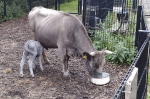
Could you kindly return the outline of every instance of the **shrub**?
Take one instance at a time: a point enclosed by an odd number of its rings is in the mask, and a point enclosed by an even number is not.
[[[89,30],[88,33],[92,36],[92,40],[94,45],[97,50],[100,50],[107,47],[107,49],[112,51],[116,54],[108,55],[106,57],[107,61],[110,61],[114,63],[121,64],[130,64],[133,60],[136,53],[134,45],[135,39],[134,30],[135,32],[136,26],[134,22],[136,22],[136,14],[134,13],[130,13],[129,20],[130,20],[126,28],[125,32],[121,33],[122,31],[121,29],[115,33],[112,32],[115,30],[116,30],[117,22],[117,13],[115,12],[108,12],[108,14],[104,22],[100,23],[101,24],[96,24],[96,29],[94,30]]]
[[[7,1],[6,4],[6,16],[4,16],[4,3],[2,0],[0,3],[0,16],[1,14],[0,19],[0,23],[4,21],[5,20],[9,20],[20,17],[24,15],[25,15],[29,8],[27,2],[27,0],[21,0],[23,1],[18,0],[15,0],[11,1]]]
[[[117,64],[129,64],[127,65],[131,64],[131,63],[134,59],[136,52],[134,48],[133,47],[131,48],[126,48],[128,47],[124,46],[124,42],[120,42],[116,45],[115,46],[115,50],[113,52],[115,53],[111,55],[106,55],[106,58],[107,60]]]
[[[92,39],[94,45],[97,50],[100,50],[106,47],[107,47],[107,49],[112,51],[116,54],[108,55],[106,55],[107,62],[108,61],[110,61],[117,64],[130,64],[133,60],[136,53],[134,45],[134,36],[130,34],[124,34],[126,35],[119,34],[115,34],[107,33],[103,32],[95,31],[95,35]],[[92,32],[94,31],[89,31]]]
[[[20,5],[16,5],[14,1],[12,4],[7,6],[7,17],[6,15],[7,20],[9,20],[20,17],[26,13],[22,10]]]

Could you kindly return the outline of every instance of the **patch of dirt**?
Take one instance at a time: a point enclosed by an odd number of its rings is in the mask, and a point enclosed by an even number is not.
[[[1,24],[0,25],[0,80],[0,99],[108,99],[112,98],[119,85],[125,74],[128,68],[129,67],[123,66],[116,66],[108,62],[104,68],[104,71],[109,73],[110,75],[110,83],[107,84],[103,86],[98,86],[90,82],[90,76],[87,71],[85,64],[85,60],[81,60],[74,58],[75,59],[70,59],[69,64],[69,69],[71,73],[71,77],[67,78],[64,78],[62,72],[62,64],[57,54],[57,49],[50,49],[46,52],[48,57],[50,61],[50,65],[44,64],[43,65],[44,69],[43,73],[39,68],[39,64],[37,64],[37,69],[34,73],[35,75],[34,79],[30,77],[29,70],[27,62],[25,63],[24,70],[24,77],[22,78],[19,77],[20,61],[22,56],[23,48],[24,44],[27,40],[32,39],[31,32],[29,28],[28,19],[27,21],[27,16],[14,20],[5,22]]]

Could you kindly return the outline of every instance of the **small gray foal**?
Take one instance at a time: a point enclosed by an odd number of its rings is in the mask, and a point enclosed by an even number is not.
[[[22,59],[20,63],[20,76],[23,77],[23,68],[27,55],[30,55],[30,57],[28,61],[30,73],[33,78],[34,76],[33,69],[35,69],[35,61],[36,57],[38,57],[41,71],[43,71],[44,70],[42,64],[41,60],[42,58],[42,53],[44,49],[42,45],[37,41],[31,40],[29,40],[25,43],[24,48]]]

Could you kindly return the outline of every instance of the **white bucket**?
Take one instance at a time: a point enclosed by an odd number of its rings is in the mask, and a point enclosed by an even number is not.
[[[100,78],[94,77],[91,78],[91,82],[94,84],[99,85],[104,85],[110,82],[110,78],[108,73],[104,72],[103,72],[101,77]]]

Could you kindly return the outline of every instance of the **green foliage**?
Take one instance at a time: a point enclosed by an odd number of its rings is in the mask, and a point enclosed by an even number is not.
[[[71,0],[73,1],[70,0],[66,0],[68,1],[72,1],[70,2],[67,2],[60,4],[60,10],[65,12],[69,12],[76,13],[78,12],[78,0]]]
[[[134,59],[136,52],[134,47],[135,37],[134,33],[136,29],[136,24],[135,26],[136,18],[136,13],[133,12],[128,10],[129,12],[129,20],[126,28],[124,29],[120,29],[115,33],[112,32],[116,30],[117,30],[120,24],[118,23],[117,22],[117,13],[115,12],[108,12],[107,18],[106,16],[104,23],[96,24],[96,30],[89,30],[88,33],[92,35],[92,40],[94,45],[97,50],[100,50],[107,47],[107,49],[112,51],[116,54],[108,55],[106,57],[107,61],[110,61],[117,64],[131,64],[131,63]],[[104,28],[101,28],[102,27]],[[126,32],[123,32],[124,31]]]
[[[4,1],[2,0],[0,0],[0,23],[4,21],[5,20],[9,20],[20,17],[28,13],[29,11],[29,0],[6,0],[6,17],[4,14]],[[78,0],[62,0],[58,1],[60,2],[60,8],[61,8],[60,10],[68,12],[72,11],[76,12],[78,11],[77,7],[78,7],[77,3],[78,5]],[[54,8],[55,2],[55,0],[48,0],[48,1],[47,3],[47,0],[31,0],[32,5],[31,3],[32,9],[35,6],[40,6],[47,7],[47,6],[50,8]],[[48,3],[48,5],[46,4]]]
[[[147,98],[145,99],[150,99],[150,93],[148,91],[147,93]]]
[[[64,3],[74,1],[76,0],[60,0],[60,3]]]
[[[10,0],[12,1],[8,0],[10,1],[6,1],[6,17],[4,14],[4,3],[2,0],[0,3],[0,23],[4,21],[5,20],[9,20],[20,17],[26,14],[27,11],[28,13],[29,9],[27,0]]]
[[[148,85],[150,85],[150,74],[148,74]]]
[[[129,64],[127,65],[131,64],[131,63],[134,59],[134,57],[136,53],[134,46],[134,36],[129,34],[121,35],[123,34],[115,34],[107,33],[103,32],[95,31],[95,36],[92,39],[94,45],[97,50],[100,50],[106,47],[107,47],[107,49],[112,51],[116,54],[108,55],[106,57],[107,61],[110,61],[117,64]],[[90,33],[93,33],[94,31],[90,31]]]
[[[9,20],[20,17],[25,14],[21,8],[21,6],[19,4],[18,6],[13,2],[12,4],[7,6],[7,14],[6,19]]]
[[[27,1],[29,0],[13,0],[13,1],[16,5],[20,7],[23,12],[29,12],[29,5]]]
[[[107,55],[106,58],[107,60],[117,64],[126,64],[130,65],[131,63],[134,59],[136,52],[134,48],[126,48],[128,47],[124,46],[124,42],[119,42],[119,43],[115,45],[115,50],[113,52],[115,53],[111,55]]]

